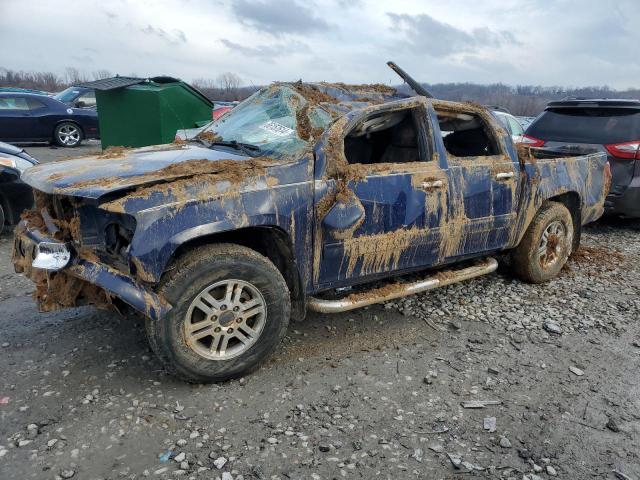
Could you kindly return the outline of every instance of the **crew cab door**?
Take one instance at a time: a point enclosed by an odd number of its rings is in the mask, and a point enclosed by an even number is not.
[[[348,122],[337,122],[320,143],[316,151],[314,282],[316,287],[341,286],[399,271],[425,267],[437,261],[441,243],[440,226],[447,209],[447,179],[446,164],[440,164],[438,155],[434,155],[431,124],[427,111],[428,100],[415,98],[351,113]]]
[[[511,231],[514,227],[518,202],[520,169],[511,137],[488,111],[472,105],[434,101],[435,122],[438,134],[436,143],[440,153],[447,159],[449,181],[451,185],[449,192],[450,202],[447,223],[448,232],[446,245],[443,250],[443,260],[502,249],[509,246]]]

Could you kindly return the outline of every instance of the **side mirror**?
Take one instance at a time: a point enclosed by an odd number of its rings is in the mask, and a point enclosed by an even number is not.
[[[361,225],[365,218],[365,211],[363,206],[359,199],[353,194],[345,198],[343,197],[338,200],[327,213],[322,220],[322,225],[327,232],[331,234],[334,238],[339,239],[347,238]]]
[[[86,107],[86,103],[84,101],[80,100],[79,100],[75,102],[75,107],[78,108],[82,108]]]

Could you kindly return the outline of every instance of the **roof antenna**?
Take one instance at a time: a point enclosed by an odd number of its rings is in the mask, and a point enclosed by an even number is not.
[[[388,61],[387,65],[405,81],[418,95],[423,96],[429,98],[434,98],[434,96],[423,87],[408,74],[402,69],[398,66],[392,61]]]

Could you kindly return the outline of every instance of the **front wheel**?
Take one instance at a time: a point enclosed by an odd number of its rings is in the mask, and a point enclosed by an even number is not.
[[[546,282],[557,276],[571,254],[574,228],[571,214],[563,204],[556,202],[547,202],[536,214],[519,245],[511,253],[512,265],[516,274],[524,280],[533,283],[541,283]]]
[[[220,244],[197,248],[181,258],[163,280],[159,292],[174,306],[160,321],[146,319],[147,333],[151,346],[170,371],[184,380],[201,383],[222,381],[243,375],[258,366],[278,345],[286,332],[290,314],[290,296],[285,280],[270,260],[248,248],[231,244]]]
[[[75,147],[81,144],[82,138],[82,132],[80,128],[77,124],[70,122],[63,122],[56,126],[54,133],[54,141],[59,145],[65,147]]]

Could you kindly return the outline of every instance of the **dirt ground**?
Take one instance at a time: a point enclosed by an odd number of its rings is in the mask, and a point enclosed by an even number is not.
[[[242,379],[218,385],[188,385],[166,375],[146,344],[142,320],[135,316],[124,317],[86,307],[46,314],[38,313],[31,297],[32,283],[13,272],[10,262],[11,236],[0,236],[0,479],[137,479],[141,478],[246,479],[420,478],[437,479],[479,478],[546,479],[640,479],[640,280],[640,222],[608,220],[586,227],[583,248],[558,280],[542,286],[525,285],[511,276],[503,258],[499,271],[489,276],[393,303],[335,315],[310,314],[305,322],[292,324],[283,345],[260,370]],[[482,408],[469,408],[468,401],[490,401]]]

